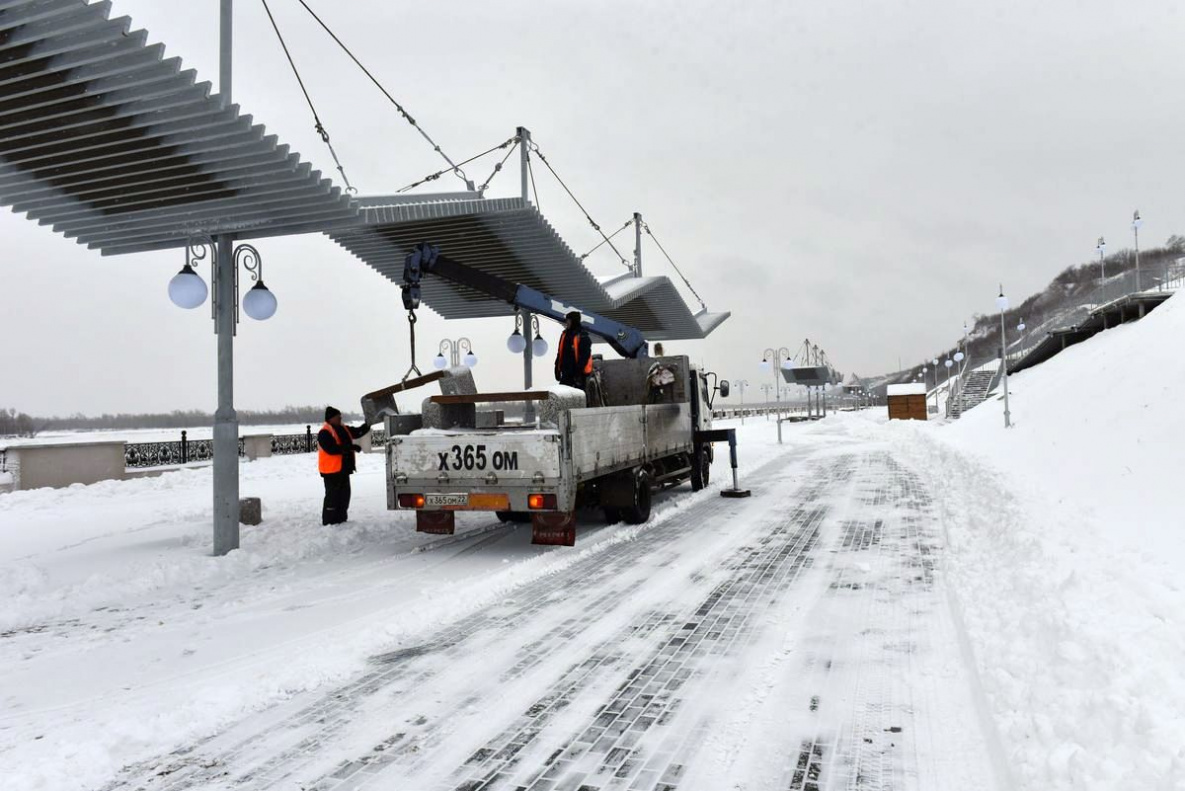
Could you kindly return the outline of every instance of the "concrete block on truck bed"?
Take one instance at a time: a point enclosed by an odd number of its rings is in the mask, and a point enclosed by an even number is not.
[[[471,403],[465,404],[441,404],[433,402],[430,398],[423,400],[421,410],[423,428],[445,429],[462,428],[475,428],[476,420],[476,405]]]
[[[442,395],[473,395],[478,393],[471,369],[467,367],[462,366],[445,370],[444,375],[439,382]]]
[[[414,414],[412,415],[390,415],[386,417],[386,429],[388,437],[407,435],[414,431],[423,427],[423,416]]]
[[[558,415],[571,409],[585,408],[587,404],[586,396],[583,390],[562,385],[556,385],[548,389],[548,399],[537,402],[536,410],[542,425],[558,425]]]

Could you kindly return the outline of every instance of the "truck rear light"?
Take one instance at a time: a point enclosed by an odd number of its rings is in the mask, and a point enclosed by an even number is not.
[[[531,510],[554,510],[557,506],[557,496],[554,494],[543,494],[537,493],[528,495],[528,505]]]
[[[401,508],[422,508],[426,502],[423,494],[398,494],[398,503]]]

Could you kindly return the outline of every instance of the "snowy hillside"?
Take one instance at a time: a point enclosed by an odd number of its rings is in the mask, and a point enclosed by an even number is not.
[[[1179,295],[1139,322],[1110,330],[1010,379],[1012,430],[1003,429],[1003,399],[993,399],[966,414],[959,422],[930,433],[937,441],[931,461],[940,503],[946,514],[960,596],[1000,727],[1025,780],[1068,788],[1185,788],[1185,682],[1180,669],[1185,650],[1185,504],[1180,486],[1185,465],[1185,411],[1178,395],[1185,391],[1185,365],[1177,351],[1185,334],[1185,303]]]

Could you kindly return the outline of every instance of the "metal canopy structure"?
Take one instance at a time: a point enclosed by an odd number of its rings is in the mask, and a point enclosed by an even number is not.
[[[527,200],[527,147],[523,144],[522,198],[485,201],[479,193],[365,201],[354,200],[231,104],[233,0],[219,0],[219,94],[174,58],[165,59],[162,44],[148,45],[145,30],[132,31],[129,17],[110,18],[110,0],[0,0],[0,204],[106,255],[187,247],[195,233],[212,242],[214,324],[217,335],[218,406],[214,423],[213,552],[219,556],[239,547],[238,423],[233,401],[233,338],[238,309],[236,240],[303,233],[327,233],[393,280],[402,280],[402,252],[429,238],[457,258],[636,327],[655,339],[702,338],[729,315],[691,312],[667,277],[625,277],[601,283],[592,275]],[[447,317],[508,315],[512,310],[485,297],[434,284],[425,288],[425,301]],[[524,383],[531,385],[530,346],[524,352]],[[519,141],[529,140],[529,132],[519,129]]]
[[[175,58],[165,59],[162,44],[147,45],[147,31],[132,31],[129,17],[109,19],[110,3],[79,0],[0,0],[0,204],[106,255],[181,247],[190,233],[229,234],[244,238],[319,231],[357,218],[357,210],[343,192],[218,95]]]
[[[434,195],[360,198],[361,216],[359,226],[330,232],[331,238],[392,281],[402,283],[403,259],[417,243],[428,242],[440,246],[449,256],[481,270],[537,289],[575,306],[635,327],[654,340],[704,338],[730,315],[726,313],[692,312],[668,277],[637,277],[628,272],[603,281],[594,276],[535,207],[521,197],[486,199],[474,193],[451,193]],[[422,300],[446,319],[513,316],[514,308],[489,296],[435,277],[424,280]]]

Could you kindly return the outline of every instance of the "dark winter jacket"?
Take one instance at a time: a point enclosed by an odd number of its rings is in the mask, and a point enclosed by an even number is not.
[[[591,340],[587,331],[581,329],[574,345],[572,339],[572,333],[571,329],[565,329],[561,337],[555,361],[555,377],[558,382],[581,387],[590,367],[591,357]]]
[[[356,465],[354,453],[359,447],[351,443],[345,445],[339,444],[333,433],[324,428],[319,431],[317,438],[318,444],[327,454],[343,456],[341,472],[336,474],[352,474],[356,469]],[[343,423],[341,427],[354,439],[364,436],[370,431],[370,425],[355,427],[348,426]]]

